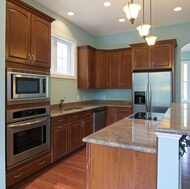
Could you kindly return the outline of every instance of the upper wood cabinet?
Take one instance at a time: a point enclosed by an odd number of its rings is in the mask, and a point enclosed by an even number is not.
[[[131,88],[132,84],[132,79],[131,58],[131,48],[120,49],[110,50],[99,50],[89,46],[80,46],[82,47],[78,47],[78,88]]]
[[[96,52],[96,56],[95,60],[96,59],[95,63],[96,67],[96,88],[109,88],[110,82],[109,78],[110,72],[110,55],[109,51],[105,50],[97,50]]]
[[[78,82],[78,88],[95,88],[95,49],[89,46],[81,46],[83,47],[78,47]]]
[[[137,44],[133,44],[131,45],[132,49],[132,62],[133,70],[158,70],[169,69],[173,69],[174,63],[174,51],[176,44],[176,40],[174,39],[169,40],[157,41],[154,46],[149,46],[145,43]]]
[[[129,47],[128,49],[116,50],[111,52],[110,65],[110,88],[131,88],[132,84],[132,77],[131,60],[131,50]]]
[[[41,67],[50,68],[51,42],[51,23],[54,19],[40,12],[26,4],[21,1],[14,0],[8,0],[6,6],[6,63],[18,63],[24,65],[29,65]]]

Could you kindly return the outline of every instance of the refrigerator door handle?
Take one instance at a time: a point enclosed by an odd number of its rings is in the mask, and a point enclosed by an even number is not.
[[[149,100],[149,86],[147,82],[146,93],[145,91],[146,95],[145,103],[146,107],[146,112],[148,112]]]
[[[152,100],[152,91],[150,83],[149,85],[149,112],[151,112]]]

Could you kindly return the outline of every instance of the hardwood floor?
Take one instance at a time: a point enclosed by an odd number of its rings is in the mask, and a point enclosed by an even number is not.
[[[85,150],[81,150],[69,158],[61,162],[45,172],[28,181],[24,184],[19,186],[18,185],[11,188],[12,189],[86,189],[86,152]],[[190,148],[188,148],[186,153],[182,158],[182,189],[190,189]]]
[[[25,184],[20,186],[15,186],[10,189],[86,189],[86,151],[83,149],[75,154],[69,158],[63,161],[58,164],[37,177],[29,181]]]

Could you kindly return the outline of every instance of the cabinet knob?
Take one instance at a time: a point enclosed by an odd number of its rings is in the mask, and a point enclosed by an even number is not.
[[[33,62],[37,61],[35,59],[35,57],[36,56],[32,55],[32,62]]]
[[[44,161],[42,162],[40,162],[39,165],[42,165],[46,162]]]
[[[32,59],[31,54],[28,55],[29,61],[29,63]]]

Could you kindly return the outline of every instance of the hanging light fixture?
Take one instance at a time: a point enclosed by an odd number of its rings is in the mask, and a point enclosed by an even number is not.
[[[150,31],[150,35],[149,36],[145,38],[147,42],[148,45],[151,46],[155,44],[157,37],[156,36],[152,36],[152,27],[151,27]],[[150,1],[150,25],[152,26],[152,7],[151,0]]]
[[[125,12],[127,17],[130,21],[133,25],[134,23],[134,22],[138,15],[139,10],[140,12],[141,7],[140,5],[133,2],[133,0],[130,1],[132,2],[128,2],[128,3],[127,5],[123,7],[123,11]]]
[[[137,31],[138,30],[140,35],[141,35],[144,40],[145,38],[149,33],[149,30],[151,26],[147,24],[145,24],[144,19],[144,0],[143,1],[143,15],[142,24],[141,25],[137,27]]]

